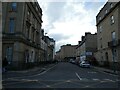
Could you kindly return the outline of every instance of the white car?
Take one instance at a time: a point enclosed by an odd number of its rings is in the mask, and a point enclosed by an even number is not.
[[[90,63],[86,61],[84,61],[79,64],[81,68],[82,67],[90,68]]]

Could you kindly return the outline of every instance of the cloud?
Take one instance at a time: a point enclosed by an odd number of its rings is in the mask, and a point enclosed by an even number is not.
[[[62,40],[67,39],[71,36],[64,35],[59,33],[53,33],[48,35],[51,37],[52,37],[57,41],[61,41]]]
[[[63,8],[62,8],[65,4],[65,2],[50,2],[48,6],[48,8],[46,12],[46,13],[49,17],[49,23],[54,22],[60,18],[61,18],[62,14],[61,12],[63,11]]]
[[[99,10],[105,3],[106,2],[79,2],[76,0],[76,2],[72,2],[74,1],[72,0],[69,2],[51,2],[43,3],[42,7],[43,13],[43,27],[50,37],[54,37],[52,38],[56,39],[56,50],[58,50],[59,49],[61,45],[69,43],[70,44],[76,44],[81,40],[81,36],[85,34],[85,32],[89,32],[94,33],[97,31],[96,28],[96,16]],[[98,0],[93,0],[96,1]]]

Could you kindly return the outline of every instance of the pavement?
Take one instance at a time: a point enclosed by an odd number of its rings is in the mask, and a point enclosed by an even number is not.
[[[46,64],[46,65],[32,68],[30,69],[18,71],[9,71],[2,73],[2,77],[3,79],[7,78],[16,77],[20,77],[24,75],[24,76],[28,76],[37,74],[38,72],[41,73],[44,71],[45,71],[49,68],[55,65],[56,64]]]
[[[119,75],[120,73],[120,71],[116,71],[104,68],[100,67],[96,67],[94,66],[92,67],[98,71],[101,71],[107,73],[114,74],[115,75]]]

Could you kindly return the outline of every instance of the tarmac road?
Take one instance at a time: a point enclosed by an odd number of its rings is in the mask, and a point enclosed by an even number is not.
[[[39,70],[33,73],[34,72],[28,73],[30,74],[26,76],[23,74],[22,76],[18,77],[5,77],[3,74],[3,88],[78,88],[76,89],[85,88],[110,88],[114,90],[116,90],[113,88],[118,88],[118,81],[119,83],[118,76],[116,75],[112,75],[108,73],[100,72],[102,71],[97,71],[96,69],[92,68],[83,68],[79,67],[76,65],[66,62],[61,62],[57,64],[51,66],[46,70],[42,72]],[[12,76],[11,74],[10,76]]]

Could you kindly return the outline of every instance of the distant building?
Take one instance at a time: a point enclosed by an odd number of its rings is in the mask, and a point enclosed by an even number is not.
[[[120,66],[120,2],[107,2],[104,6],[100,11],[96,17],[97,31],[98,34],[97,35],[98,49],[97,47],[98,51],[99,52],[95,53],[96,59],[100,62],[98,63],[102,66],[106,66],[111,68],[112,69],[118,69],[118,66]]]
[[[80,59],[80,52],[81,54],[80,49],[80,45],[81,41],[78,41],[78,46],[76,48],[76,60],[79,61]]]
[[[82,40],[78,46],[78,50],[81,50],[79,52],[81,53],[76,57],[80,57],[80,60],[87,60],[91,62],[92,62],[92,61],[94,57],[94,52],[98,51],[97,50],[97,33],[93,34],[89,33],[91,32],[87,32],[86,31],[85,36],[82,36]]]
[[[60,50],[56,52],[55,56],[55,60],[61,61],[61,51]]]
[[[40,63],[42,63],[46,62],[46,55],[47,47],[47,43],[45,42],[44,29],[41,29],[40,41],[40,45],[41,49],[40,48],[39,53]]]
[[[38,63],[40,59],[38,53],[39,55],[40,43],[40,35],[41,31],[42,17],[42,10],[39,5],[38,2],[3,2],[2,5],[2,37],[3,35],[2,40],[2,58],[3,60],[6,56],[9,63],[9,67],[17,69],[21,69],[27,67],[27,65],[36,64]]]
[[[1,33],[2,27],[2,2],[0,0],[0,52],[2,52],[2,31]],[[0,59],[2,59],[2,53],[0,53]],[[0,60],[0,63],[3,63],[2,62],[2,60]],[[1,64],[0,64],[0,68],[1,68]]]
[[[47,36],[44,36],[45,40],[46,45],[47,44],[46,57],[46,61],[51,62],[55,59],[55,40],[54,39]]]
[[[57,52],[57,56],[60,60],[61,61],[69,61],[71,59],[75,59],[76,57],[76,45],[66,44],[68,45],[65,45],[61,46],[61,47],[60,51]]]

